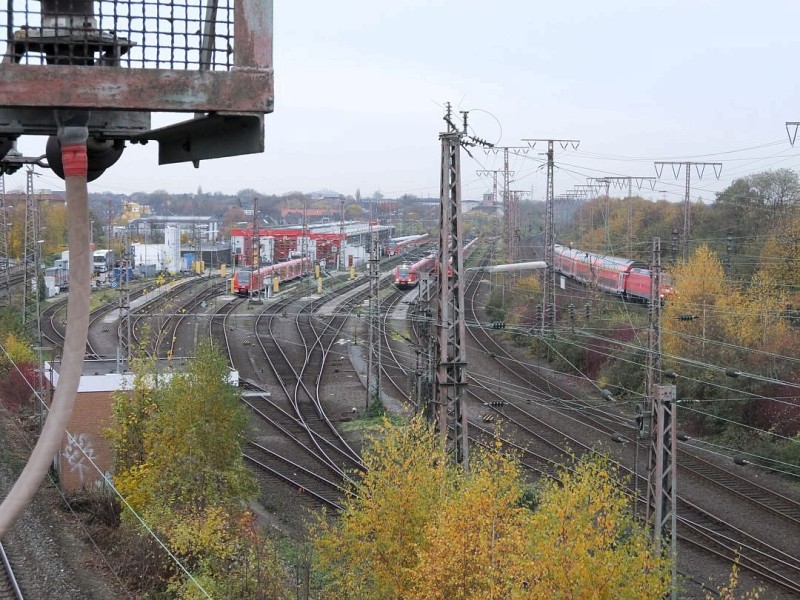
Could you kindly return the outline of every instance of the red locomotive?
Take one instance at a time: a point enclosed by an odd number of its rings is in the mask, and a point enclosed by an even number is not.
[[[618,295],[627,300],[650,301],[650,289],[651,271],[646,264],[634,260],[592,253],[559,245],[554,245],[554,268],[556,272],[563,274],[585,284],[594,285],[601,290]],[[668,275],[662,275],[662,283],[659,295],[662,301],[673,293]]]
[[[264,290],[266,285],[271,287],[273,279],[276,275],[281,283],[295,279],[311,272],[312,266],[310,258],[304,257],[259,268],[256,272],[251,269],[243,269],[236,272],[233,277],[233,288],[235,294],[249,297],[252,293]]]

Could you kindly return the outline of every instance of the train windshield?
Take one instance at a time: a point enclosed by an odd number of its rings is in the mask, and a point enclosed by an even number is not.
[[[410,273],[410,266],[405,264],[400,266],[397,268],[398,277],[401,278],[405,279],[409,277]]]
[[[249,285],[250,281],[251,271],[247,270],[238,272],[238,285],[243,286]]]

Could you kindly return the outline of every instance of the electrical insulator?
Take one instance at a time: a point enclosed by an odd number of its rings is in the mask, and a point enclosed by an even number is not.
[[[695,315],[687,314],[681,314],[678,316],[678,320],[685,321],[689,321],[693,320],[697,318]]]

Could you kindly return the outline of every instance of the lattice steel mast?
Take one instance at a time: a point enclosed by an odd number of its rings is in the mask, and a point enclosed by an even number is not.
[[[33,188],[33,168],[29,167],[26,173],[26,192],[25,225],[23,257],[24,279],[23,307],[22,314],[24,324],[29,322],[29,311],[33,308],[38,312],[39,285],[38,276],[39,270],[37,244],[40,228],[39,211]]]
[[[650,405],[650,444],[648,478],[647,520],[653,522],[653,542],[658,551],[664,543],[670,543],[671,553],[674,558],[677,551],[676,520],[676,414],[676,385],[661,385],[661,330],[662,308],[660,294],[662,278],[661,269],[661,249],[660,238],[654,238],[652,249],[652,266],[651,270],[649,320],[647,368],[647,394]],[[674,595],[675,567],[673,562],[673,591]]]
[[[576,150],[580,142],[573,139],[553,139],[531,138],[522,140],[528,143],[531,148],[535,147],[536,142],[541,141],[547,142],[548,146],[547,153],[547,184],[544,253],[546,267],[543,284],[543,299],[541,307],[541,334],[544,335],[549,323],[550,332],[555,330],[556,316],[555,270],[553,265],[555,237],[554,202],[554,143],[558,142],[564,150],[569,146]]]
[[[467,112],[462,113],[463,123],[460,130],[453,121],[451,107],[448,102],[445,118],[448,130],[440,135],[441,147],[440,212],[440,233],[438,257],[438,278],[436,327],[437,337],[436,384],[434,388],[434,405],[437,410],[437,421],[440,434],[446,439],[452,429],[453,452],[455,460],[467,470],[469,463],[469,455],[467,427],[468,420],[464,404],[464,390],[466,386],[466,334],[464,302],[463,240],[461,218],[460,150],[462,145],[490,145],[483,141],[467,134]]]

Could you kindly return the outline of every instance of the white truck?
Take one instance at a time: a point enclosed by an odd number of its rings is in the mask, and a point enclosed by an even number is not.
[[[105,273],[110,271],[114,266],[115,262],[113,249],[99,249],[94,251],[93,256],[93,268],[95,273]]]

